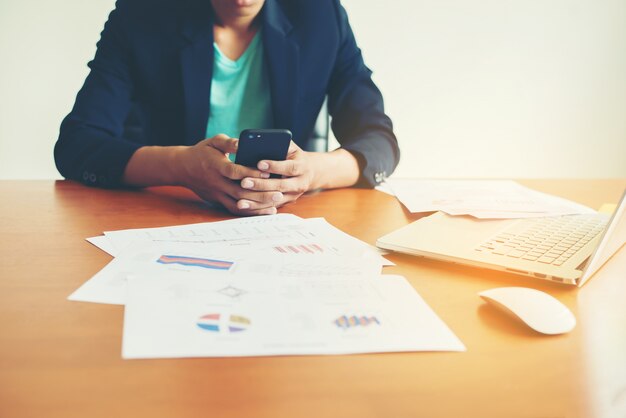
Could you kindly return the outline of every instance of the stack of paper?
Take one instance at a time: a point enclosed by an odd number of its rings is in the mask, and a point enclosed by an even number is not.
[[[405,207],[413,213],[441,211],[451,215],[469,215],[482,219],[496,219],[542,217],[594,213],[592,209],[568,200],[536,191],[525,187],[513,181],[495,180],[431,180],[409,179],[387,179],[386,184]]]
[[[401,276],[381,276],[382,266],[390,264],[375,248],[335,228],[323,219],[304,219],[291,215],[277,215],[180,226],[105,232],[104,237],[95,237],[88,240],[117,257],[70,296],[71,300],[126,305],[123,350],[123,358],[269,355],[292,354],[338,354],[391,351],[464,350],[463,345]]]

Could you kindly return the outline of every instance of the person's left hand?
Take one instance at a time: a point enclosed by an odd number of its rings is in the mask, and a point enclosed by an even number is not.
[[[283,178],[275,178],[265,179],[253,177],[246,177],[242,179],[240,184],[242,188],[257,191],[278,191],[283,193],[284,199],[276,205],[278,207],[290,202],[294,202],[304,193],[312,189],[315,176],[315,171],[313,153],[306,152],[292,141],[289,147],[286,159],[282,161],[261,160],[257,165],[258,169],[263,172],[280,175]]]

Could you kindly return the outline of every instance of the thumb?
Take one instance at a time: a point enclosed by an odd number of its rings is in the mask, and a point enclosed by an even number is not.
[[[287,159],[293,158],[297,153],[302,152],[302,150],[295,142],[291,141],[288,150],[287,155]]]
[[[211,138],[205,140],[206,145],[212,146],[212,147],[217,149],[224,153],[236,153],[238,146],[238,139],[234,138],[231,138],[224,134],[219,134]]]

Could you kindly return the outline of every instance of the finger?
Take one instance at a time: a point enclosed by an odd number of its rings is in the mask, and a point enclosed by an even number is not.
[[[288,157],[293,155],[302,150],[294,141],[291,141],[287,153]]]
[[[245,201],[254,202],[257,207],[265,207],[274,206],[284,200],[284,196],[283,193],[274,191],[270,192],[259,192],[247,191],[243,189],[239,188],[239,190],[232,191],[228,193],[230,197],[238,201],[240,200]]]
[[[241,165],[233,163],[226,161],[224,161],[218,168],[220,174],[224,177],[228,178],[232,180],[240,180],[246,177],[269,178],[269,173],[265,173],[258,170]]]
[[[237,215],[247,216],[264,215],[269,215],[277,213],[276,207],[272,205],[266,206],[258,204],[248,206],[240,204],[225,193],[221,192],[215,193],[216,192],[206,193],[200,191],[196,191],[199,197],[209,202],[217,202],[219,203],[230,212]]]
[[[304,152],[294,141],[290,141],[289,147],[287,153],[285,160],[298,160],[298,154]],[[272,163],[276,162],[278,161],[267,160],[263,160],[258,163],[257,167],[261,170],[266,171],[271,171],[269,169]]]
[[[247,216],[266,215],[272,215],[277,213],[277,209],[273,206],[267,207],[252,208],[254,207],[246,208],[240,208],[235,200],[224,194],[217,195],[217,200],[230,212],[237,215]]]
[[[282,202],[260,202],[244,199],[236,201],[236,205],[239,210],[259,210],[273,208],[280,206]]]
[[[275,161],[267,160],[263,160],[258,163],[257,167],[261,170],[265,172],[276,174],[288,177],[292,177],[297,176],[304,174],[304,163],[302,160],[292,159],[294,160]]]
[[[283,193],[276,191],[257,191],[244,189],[237,183],[227,181],[222,187],[222,190],[226,192],[229,196],[235,200],[243,200],[252,201],[261,204],[265,207],[273,206],[277,203],[283,201]]]
[[[283,193],[283,195],[287,193],[303,193],[307,191],[307,188],[305,183],[301,177],[291,177],[280,179],[264,179],[245,177],[240,183],[242,188],[249,190],[260,191],[277,191]]]
[[[288,204],[293,203],[303,194],[301,193],[286,193],[288,194],[284,194],[284,197],[282,201],[276,203],[275,207],[278,208],[283,207],[283,206]]]
[[[224,134],[219,134],[207,140],[207,144],[225,153],[236,153],[238,146],[238,139],[230,137]]]
[[[267,206],[274,206],[284,200],[284,196],[283,193],[274,191],[270,192],[252,192],[241,189],[240,190],[228,195],[237,200],[243,200],[250,201]]]

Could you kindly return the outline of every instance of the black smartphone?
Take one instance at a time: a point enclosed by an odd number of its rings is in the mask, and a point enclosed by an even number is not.
[[[289,130],[283,129],[246,129],[240,133],[239,143],[235,159],[235,163],[249,167],[256,168],[257,164],[260,160],[268,160],[281,161],[286,159],[289,146],[292,139],[292,134]],[[269,177],[276,178],[280,176],[273,174]]]

